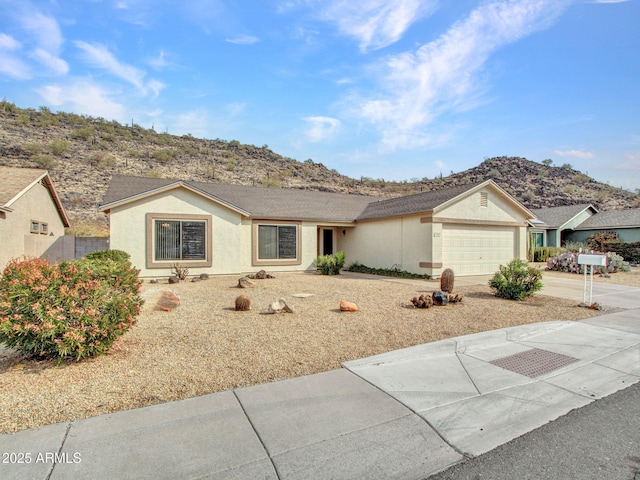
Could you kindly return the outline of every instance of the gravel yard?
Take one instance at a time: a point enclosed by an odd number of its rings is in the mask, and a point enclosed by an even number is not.
[[[538,295],[521,303],[495,298],[488,287],[483,285],[456,288],[456,292],[465,295],[462,303],[427,309],[402,308],[412,297],[439,289],[438,281],[403,281],[346,274],[332,277],[306,273],[276,273],[274,279],[255,280],[255,288],[241,289],[236,287],[239,276],[217,276],[198,282],[184,282],[174,285],[145,283],[142,290],[146,303],[135,327],[120,339],[118,347],[106,355],[77,363],[69,362],[57,367],[51,362],[28,360],[0,347],[0,433],[6,433],[38,426],[165,402],[241,387],[340,368],[341,362],[440,339],[526,323],[556,320],[576,320],[598,315],[597,311],[577,307],[574,302]],[[182,303],[171,313],[153,310],[162,291],[173,291]],[[268,314],[270,302],[282,297],[295,313]],[[251,311],[235,312],[234,299],[240,294],[247,294],[253,303]],[[353,313],[339,312],[340,299],[355,302],[361,310]],[[640,279],[633,271],[628,277],[633,281]]]

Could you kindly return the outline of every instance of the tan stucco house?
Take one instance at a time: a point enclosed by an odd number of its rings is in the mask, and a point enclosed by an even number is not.
[[[64,228],[69,226],[69,221],[47,170],[0,166],[0,271],[13,258],[24,256],[39,257],[54,261],[62,257]]]
[[[143,277],[169,276],[175,263],[186,265],[192,274],[233,274],[266,269],[273,271],[301,271],[314,269],[314,259],[321,254],[345,251],[347,265],[356,262],[375,268],[395,267],[407,271],[437,276],[448,266],[460,275],[493,273],[499,266],[515,258],[526,259],[527,223],[534,215],[491,180],[477,184],[383,200],[377,197],[288,189],[279,189],[114,175],[100,207],[110,218],[110,248],[127,251]]]

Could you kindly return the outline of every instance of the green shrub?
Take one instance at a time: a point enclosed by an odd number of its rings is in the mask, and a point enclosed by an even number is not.
[[[547,262],[549,258],[554,257],[558,255],[563,252],[563,249],[558,247],[536,247],[534,254],[534,262]]]
[[[93,137],[95,133],[95,129],[93,127],[88,126],[82,127],[77,129],[70,133],[71,138],[77,139],[81,139],[87,141]]]
[[[604,250],[608,252],[614,252],[621,256],[628,261],[636,264],[640,263],[640,242],[629,242],[623,243],[617,241],[613,242],[604,242]]]
[[[126,252],[121,250],[115,249],[111,249],[107,250],[100,250],[89,253],[85,257],[86,260],[96,260],[98,261],[111,260],[124,263],[130,261],[130,255]]]
[[[345,257],[344,252],[340,251],[334,254],[324,255],[317,257],[314,262],[318,271],[324,275],[336,275],[340,274],[340,271],[344,265]]]
[[[39,154],[31,157],[38,167],[45,169],[50,169],[56,167],[57,163],[51,155],[47,154]]]
[[[580,252],[588,249],[586,242],[571,241],[566,241],[563,246],[564,250],[571,252]],[[549,257],[553,256],[557,256],[557,254],[556,255],[552,255]]]
[[[69,151],[71,145],[68,141],[61,139],[55,139],[50,142],[49,146],[50,150],[54,155],[59,156]]]
[[[541,289],[543,285],[541,281],[542,275],[542,271],[530,266],[525,262],[516,258],[506,266],[500,265],[499,270],[489,282],[489,286],[495,291],[496,296],[503,298],[517,300],[523,300]]]
[[[100,260],[96,258],[51,265],[47,262],[39,259],[11,260],[0,278],[0,342],[16,349],[24,355],[40,358],[55,359],[60,363],[66,358],[80,359],[102,354],[109,350],[116,340],[134,325],[143,302],[138,293],[139,288],[138,271],[130,267],[130,263],[110,259]]]
[[[353,262],[346,270],[352,272],[396,277],[402,278],[423,279],[431,279],[432,277],[427,274],[418,274],[401,270],[397,268],[386,269],[369,267],[362,265],[357,262]]]

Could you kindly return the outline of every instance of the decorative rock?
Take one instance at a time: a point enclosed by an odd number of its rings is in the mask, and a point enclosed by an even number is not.
[[[164,291],[161,295],[156,304],[155,310],[168,312],[172,310],[177,307],[180,303],[179,297],[172,292],[168,291]]]
[[[176,276],[170,276],[168,280],[168,283],[173,284],[179,283],[180,281],[178,277]]]
[[[197,282],[201,280],[199,277],[193,277],[191,280],[191,282]]]
[[[449,303],[457,303],[462,302],[463,298],[463,295],[456,293],[453,293],[449,294]]]
[[[411,301],[413,305],[417,308],[430,308],[433,304],[433,299],[431,295],[427,295],[423,294],[418,297],[414,297]]]
[[[202,280],[206,280],[209,279],[209,275],[205,273],[201,273],[199,277],[201,281]]]
[[[247,275],[248,278],[253,279],[270,279],[275,278],[275,277],[269,274],[267,274],[265,270],[260,270],[260,271],[254,274]]]
[[[235,310],[238,311],[247,311],[251,309],[251,300],[245,295],[239,295],[235,300]]]
[[[449,297],[447,293],[446,292],[438,291],[434,291],[432,295],[434,305],[447,305],[449,302]]]
[[[160,283],[158,281],[158,279],[154,278],[155,279],[151,279],[149,282],[149,283],[154,284]]]
[[[238,281],[238,288],[250,288],[255,286],[255,283],[251,281],[248,277],[241,277]]]
[[[293,311],[286,303],[284,299],[280,298],[280,299],[273,301],[269,306],[268,312],[273,314],[276,313],[283,313],[281,312],[289,313],[293,313]]]
[[[339,308],[340,308],[340,311],[354,312],[358,311],[358,307],[355,303],[344,300],[341,300]]]

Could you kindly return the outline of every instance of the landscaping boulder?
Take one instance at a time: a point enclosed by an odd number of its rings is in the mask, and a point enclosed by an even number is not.
[[[344,300],[341,300],[340,305],[339,304],[340,311],[353,312],[354,312],[358,311],[358,307],[355,303]]]
[[[260,270],[260,271],[254,274],[247,275],[248,278],[253,279],[270,279],[275,278],[275,277],[269,274],[264,270]]]
[[[274,301],[270,304],[268,309],[269,313],[273,314],[278,313],[293,313],[293,311],[286,303],[284,299],[280,298],[280,299]]]
[[[250,288],[255,286],[255,283],[251,281],[248,277],[244,276],[246,277],[241,277],[238,281],[238,288]]]
[[[206,280],[209,279],[209,275],[205,273],[201,273],[199,277],[201,281],[202,280]]]
[[[175,284],[180,282],[180,279],[176,276],[170,276],[168,279],[168,283],[171,284]]]
[[[432,297],[434,305],[441,305],[439,306],[447,305],[449,302],[449,296],[446,292],[440,291],[437,291],[433,292]]]
[[[163,291],[155,306],[155,310],[168,312],[173,310],[180,304],[180,300],[178,296],[174,293],[170,291]]]

